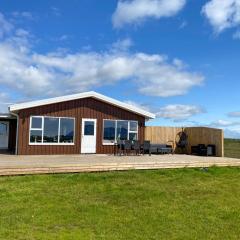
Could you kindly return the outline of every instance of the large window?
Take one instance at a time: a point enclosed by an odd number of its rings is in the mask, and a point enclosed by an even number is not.
[[[117,120],[104,120],[103,123],[103,143],[106,144],[112,144],[118,140],[137,140],[138,138],[138,123],[137,121]]]
[[[60,120],[60,142],[63,143],[73,143],[74,137],[74,119],[62,118]]]
[[[54,117],[33,116],[30,120],[30,144],[73,144],[74,142],[74,130],[75,120],[74,118]]]
[[[104,134],[104,140],[105,142],[109,142],[110,143],[115,141],[116,127],[116,121],[106,120],[104,120],[104,131],[103,136]]]
[[[130,122],[126,121],[117,121],[117,140],[128,140],[128,123]]]
[[[43,142],[46,143],[58,143],[58,136],[59,122],[59,118],[45,117],[44,118],[44,125]]]

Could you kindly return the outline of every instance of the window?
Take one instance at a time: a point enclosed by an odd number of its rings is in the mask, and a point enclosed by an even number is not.
[[[42,141],[42,131],[40,130],[31,130],[30,133],[30,142],[33,143],[41,143]]]
[[[32,123],[31,128],[36,129],[42,129],[42,117],[32,117],[31,123],[31,125]]]
[[[8,124],[6,123],[0,122],[0,136],[6,136],[8,133]]]
[[[129,140],[137,140],[138,136],[137,133],[138,135],[138,123],[135,121],[130,121],[129,124]]]
[[[60,142],[63,143],[73,143],[74,139],[74,119],[62,118],[60,120]]]
[[[30,144],[73,144],[74,142],[74,118],[54,117],[38,117],[32,116],[30,122]]]
[[[138,138],[138,123],[137,121],[117,120],[104,120],[103,123],[103,143],[106,144],[112,144],[118,140],[137,140]]]
[[[138,122],[134,121],[130,121],[130,131],[134,131],[132,132],[137,131],[138,126]]]
[[[127,140],[128,138],[128,121],[117,121],[117,137],[116,135],[117,140]]]
[[[58,143],[58,136],[59,122],[59,118],[45,117],[44,118],[44,127],[43,142],[46,143]]]
[[[91,121],[85,121],[84,124],[84,135],[91,136],[95,135],[94,134],[94,126],[95,122]]]
[[[30,124],[31,124],[30,129],[30,143],[40,143],[42,142],[43,126],[43,118],[41,117],[31,117]]]
[[[104,120],[104,134],[103,132],[104,138],[104,142],[107,143],[107,142],[110,143],[112,142],[112,144],[115,140],[115,129],[116,121],[108,120]]]

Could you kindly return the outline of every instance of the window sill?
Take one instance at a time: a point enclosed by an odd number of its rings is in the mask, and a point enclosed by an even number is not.
[[[102,143],[102,145],[115,145],[115,143]]]
[[[29,143],[30,146],[54,146],[52,145],[57,146],[72,146],[76,144],[72,143]]]

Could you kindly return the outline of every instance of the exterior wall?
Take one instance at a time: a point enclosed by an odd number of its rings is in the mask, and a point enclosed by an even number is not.
[[[9,120],[9,148],[8,148],[10,152],[15,153],[16,143],[16,137],[17,123],[17,119],[13,119]]]
[[[33,155],[37,154],[41,155],[48,154],[81,154],[81,140],[82,118],[88,118],[97,119],[96,153],[101,154],[111,154],[114,150],[114,146],[110,145],[102,145],[103,129],[103,119],[138,120],[138,137],[140,141],[144,141],[144,136],[145,118],[139,115],[133,113],[100,101],[93,98],[86,98],[82,99],[59,103],[27,109],[21,110],[19,113],[19,133],[18,150],[18,154],[23,155]],[[33,116],[43,116],[66,117],[75,117],[75,140],[74,145],[29,145],[29,139],[30,117]]]

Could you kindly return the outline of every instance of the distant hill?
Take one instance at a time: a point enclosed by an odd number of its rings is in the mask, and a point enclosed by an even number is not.
[[[224,139],[224,145],[225,153],[225,157],[227,157],[240,158],[240,139]]]

